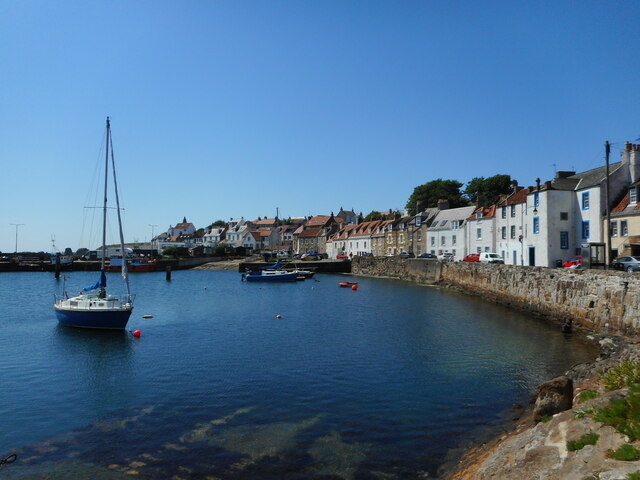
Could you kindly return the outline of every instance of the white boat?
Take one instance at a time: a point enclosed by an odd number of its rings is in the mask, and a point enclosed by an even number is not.
[[[84,328],[119,330],[125,329],[133,308],[134,295],[131,295],[127,271],[127,262],[122,262],[122,275],[127,291],[125,295],[114,296],[107,293],[106,264],[106,225],[109,166],[111,163],[121,247],[124,252],[124,240],[118,195],[116,174],[111,137],[110,121],[107,117],[106,128],[106,147],[103,214],[102,231],[102,259],[100,277],[95,284],[84,288],[80,294],[70,298],[66,292],[66,286],[62,295],[56,297],[54,307],[59,323],[65,326]]]

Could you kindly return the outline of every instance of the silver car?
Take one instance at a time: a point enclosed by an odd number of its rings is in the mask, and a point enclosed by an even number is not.
[[[628,272],[640,271],[640,256],[623,256],[625,257],[620,257],[614,260],[611,265],[613,269],[620,270],[625,270]]]

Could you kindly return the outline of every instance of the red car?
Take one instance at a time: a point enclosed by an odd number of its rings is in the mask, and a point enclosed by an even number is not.
[[[474,253],[474,254],[467,255],[467,256],[463,258],[463,261],[466,262],[479,262],[479,255],[478,253]]]
[[[348,259],[348,256],[346,254],[342,253],[341,253],[336,256],[337,259]]]
[[[563,267],[568,268],[580,269],[582,266],[583,261],[582,259],[582,255],[576,255],[567,261],[563,263]]]

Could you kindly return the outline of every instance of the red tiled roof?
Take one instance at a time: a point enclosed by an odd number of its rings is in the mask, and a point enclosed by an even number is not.
[[[194,227],[193,224],[188,222],[186,223],[180,222],[182,223],[175,224],[177,225],[173,228],[176,229],[187,229],[190,227]]]
[[[315,216],[308,220],[305,226],[308,227],[320,226],[324,226],[329,220],[332,216],[321,215],[317,215],[319,216]]]
[[[299,236],[299,238],[311,238],[318,237],[321,233],[321,229],[317,228],[310,228],[312,229],[307,229],[301,232]]]
[[[525,188],[513,194],[508,197],[503,205],[510,205],[524,203],[526,202],[527,196],[530,192],[529,188]]]
[[[276,219],[274,218],[265,218],[261,220],[254,220],[252,223],[257,226],[264,225],[273,225],[276,223]]]
[[[613,213],[623,212],[628,206],[630,201],[630,197],[628,191],[627,193],[623,198],[611,211]],[[638,205],[636,205],[635,209],[638,209]]]
[[[496,206],[494,205],[493,205],[489,207],[480,207],[476,208],[473,213],[468,219],[474,219],[476,218],[476,214],[481,213],[482,213],[482,217],[480,218],[491,218],[495,217]]]

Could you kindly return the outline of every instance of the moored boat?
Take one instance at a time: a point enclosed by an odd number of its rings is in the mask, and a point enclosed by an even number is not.
[[[126,326],[133,309],[134,295],[131,294],[128,278],[127,262],[122,262],[121,270],[127,293],[119,296],[109,295],[106,289],[107,284],[106,267],[106,237],[107,199],[109,164],[112,168],[120,241],[123,252],[124,250],[124,241],[117,186],[116,172],[111,141],[110,119],[107,117],[106,136],[106,149],[104,188],[103,218],[102,227],[102,259],[100,277],[96,284],[85,287],[81,293],[74,297],[70,297],[66,292],[66,280],[62,296],[56,296],[54,307],[59,323],[65,326],[73,327],[99,329],[123,330]]]
[[[152,272],[156,271],[156,261],[150,261],[146,258],[127,258],[127,268],[128,272]],[[122,266],[122,256],[112,256],[110,259],[110,264],[106,267],[108,272],[117,272],[121,270]]]
[[[298,274],[295,272],[289,272],[281,270],[260,270],[243,274],[242,279],[251,282],[295,282],[298,278]]]

